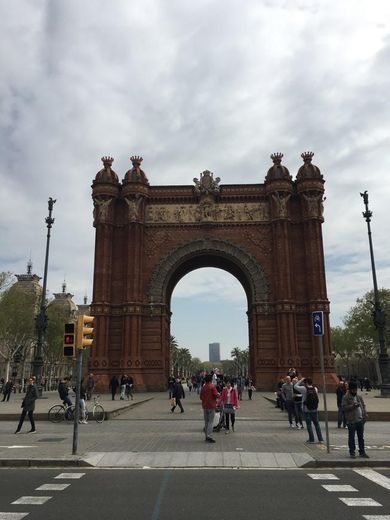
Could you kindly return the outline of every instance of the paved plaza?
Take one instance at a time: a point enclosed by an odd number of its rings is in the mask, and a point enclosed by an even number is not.
[[[9,403],[0,402],[0,465],[7,466],[23,465],[42,466],[74,465],[103,467],[160,468],[170,467],[183,468],[278,468],[363,466],[390,466],[390,449],[389,418],[390,400],[378,398],[378,392],[363,393],[370,418],[366,426],[366,444],[370,460],[352,460],[348,457],[347,430],[338,429],[335,421],[336,403],[334,394],[328,394],[330,454],[325,444],[306,444],[307,431],[289,428],[286,414],[274,406],[274,393],[256,392],[252,401],[248,401],[246,393],[237,414],[235,432],[227,435],[222,431],[214,435],[216,444],[204,443],[202,410],[198,395],[187,392],[183,402],[185,413],[171,413],[168,393],[136,393],[133,401],[112,401],[110,395],[102,395],[101,400],[107,413],[107,419],[102,425],[90,420],[87,425],[79,425],[79,431],[77,455],[72,455],[73,424],[65,423],[53,424],[47,421],[47,409],[59,401],[56,392],[44,394],[44,398],[37,401],[36,412],[38,434],[28,434],[29,422],[25,422],[21,436],[14,433],[21,408],[22,394],[13,394]],[[325,423],[321,422],[322,432],[325,439]]]

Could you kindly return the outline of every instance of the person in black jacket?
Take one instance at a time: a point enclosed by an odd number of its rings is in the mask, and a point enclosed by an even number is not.
[[[69,397],[68,395],[69,391],[69,378],[65,376],[60,382],[58,386],[58,391],[60,399],[62,400],[64,405],[68,406],[72,406],[72,402]]]
[[[347,424],[344,410],[342,406],[342,401],[343,397],[346,393],[347,389],[344,381],[340,380],[338,385],[336,389],[337,404],[338,410],[338,428],[342,428],[341,427],[342,424],[344,429],[347,427]]]
[[[38,392],[36,387],[32,378],[30,378],[25,397],[22,402],[22,411],[17,429],[16,428],[15,434],[21,433],[21,429],[26,415],[27,413],[32,427],[28,433],[36,433],[35,424],[33,414],[35,407],[35,402],[38,397]]]
[[[175,406],[172,406],[171,410],[172,414],[177,406],[179,406],[181,413],[185,413],[181,402],[182,397],[184,400],[185,396],[184,389],[179,378],[176,378],[172,393],[172,397],[175,398],[175,402],[176,402]]]
[[[112,396],[112,400],[115,400],[115,396],[117,391],[117,389],[119,386],[119,382],[116,376],[112,376],[112,377],[109,384],[109,388],[111,391]]]

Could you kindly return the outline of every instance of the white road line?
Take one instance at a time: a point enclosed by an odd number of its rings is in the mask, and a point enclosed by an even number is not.
[[[338,498],[348,506],[365,507],[382,507],[382,504],[381,504],[370,498],[342,498],[340,497]]]
[[[354,469],[355,472],[366,478],[370,480],[376,484],[388,490],[390,490],[390,478],[387,477],[373,470],[367,469]]]
[[[78,479],[84,476],[86,474],[84,473],[62,473],[53,478],[58,479]]]
[[[366,520],[390,520],[390,515],[363,515],[363,518]]]
[[[350,485],[329,485],[323,484],[322,487],[328,491],[331,492],[357,492],[358,490],[352,486]]]
[[[23,496],[18,499],[11,504],[15,505],[21,504],[25,505],[41,505],[45,503],[53,497],[47,496]]]
[[[390,515],[363,515],[363,518],[366,520],[390,520]]]
[[[44,484],[37,488],[35,489],[38,491],[60,491],[65,490],[68,486],[69,488],[70,484],[54,484],[50,483],[48,484]]]
[[[330,474],[325,474],[319,473],[321,474],[308,474],[309,477],[315,480],[339,480],[339,479],[336,475]]]
[[[0,446],[0,448],[15,449],[24,449],[28,448],[28,449],[32,448],[36,448],[39,446],[32,446],[16,445],[13,445],[9,446]]]
[[[0,512],[0,520],[20,520],[27,516],[30,513],[23,513],[5,512]]]

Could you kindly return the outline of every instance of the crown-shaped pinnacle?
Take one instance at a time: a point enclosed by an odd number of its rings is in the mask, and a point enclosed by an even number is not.
[[[284,155],[283,153],[272,153],[270,157],[273,161],[275,165],[279,165],[280,164],[282,159]]]
[[[133,165],[137,165],[139,166],[143,160],[144,159],[140,156],[131,156],[130,159]]]
[[[301,153],[302,160],[303,158],[304,163],[311,163],[312,159],[312,158],[314,155],[314,153],[309,151],[308,151]]]
[[[111,167],[114,160],[112,157],[108,156],[103,156],[101,159],[105,167]]]

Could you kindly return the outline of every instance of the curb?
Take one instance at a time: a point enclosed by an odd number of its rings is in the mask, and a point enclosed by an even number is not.
[[[0,468],[14,467],[18,468],[35,467],[59,468],[64,467],[94,467],[83,459],[61,459],[49,458],[47,459],[0,459]]]

